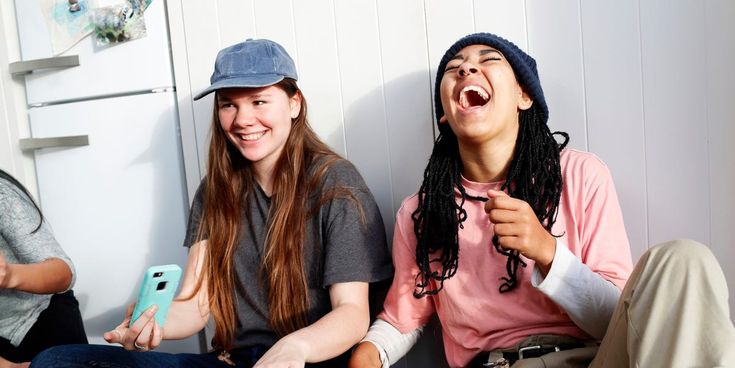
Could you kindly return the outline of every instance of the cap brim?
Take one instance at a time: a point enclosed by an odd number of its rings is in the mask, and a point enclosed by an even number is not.
[[[283,75],[271,74],[273,75],[263,75],[243,77],[233,78],[221,80],[211,85],[193,97],[193,100],[198,100],[207,95],[217,90],[228,88],[254,88],[270,86],[275,84],[284,79]]]

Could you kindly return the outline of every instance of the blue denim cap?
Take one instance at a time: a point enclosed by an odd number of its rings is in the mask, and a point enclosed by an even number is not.
[[[210,80],[211,85],[195,96],[194,101],[199,99],[214,91],[225,88],[260,87],[271,86],[286,78],[297,80],[297,74],[294,62],[283,47],[279,44],[273,41],[265,39],[249,39],[244,42],[239,43],[221,50],[216,57],[215,68]]]

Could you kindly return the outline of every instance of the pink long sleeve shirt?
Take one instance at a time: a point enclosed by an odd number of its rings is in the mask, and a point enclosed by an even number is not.
[[[518,288],[502,295],[498,290],[501,277],[506,276],[506,258],[495,251],[492,245],[493,228],[484,209],[484,202],[468,200],[463,204],[468,216],[459,232],[459,261],[456,275],[444,283],[443,290],[436,295],[417,299],[413,295],[418,268],[415,257],[416,240],[411,215],[417,206],[417,195],[405,199],[397,214],[393,244],[394,280],[384,304],[384,310],[379,317],[391,324],[404,334],[426,324],[434,313],[438,314],[442,326],[444,347],[448,362],[453,367],[465,366],[478,353],[511,346],[528,336],[542,333],[565,335],[586,339],[591,338],[575,324],[563,309],[531,283],[534,261],[524,259],[528,266],[518,270]],[[594,154],[566,149],[561,155],[561,171],[564,185],[557,219],[551,233],[561,236],[556,245],[568,246],[570,252],[592,271],[622,289],[632,269],[629,245],[618,200],[608,168]],[[463,179],[463,184],[469,195],[486,197],[488,189],[499,189],[502,183],[478,183]]]

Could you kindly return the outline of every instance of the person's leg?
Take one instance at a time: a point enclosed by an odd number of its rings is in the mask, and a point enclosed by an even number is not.
[[[641,258],[627,283],[597,355],[590,367],[650,367],[655,366],[678,367],[728,367],[735,366],[735,329],[730,319],[727,284],[719,265],[709,249],[704,245],[688,240],[677,240],[653,247]]]
[[[95,345],[65,345],[51,348],[40,353],[31,363],[30,368],[44,368],[48,367],[63,368],[84,368],[88,367],[107,368],[233,368],[218,360],[215,353],[203,354],[171,354],[152,351],[144,352],[129,351],[117,346]],[[237,368],[249,368],[251,365],[237,364]]]
[[[87,340],[78,303],[71,290],[64,293],[53,295],[48,307],[40,314],[37,320],[27,333],[18,347],[18,362],[26,362],[32,360],[37,354],[46,349],[57,345],[74,344],[86,344]]]

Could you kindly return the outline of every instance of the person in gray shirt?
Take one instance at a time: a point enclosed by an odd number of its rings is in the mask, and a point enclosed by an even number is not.
[[[193,98],[198,99],[210,93],[215,93],[207,176],[201,184],[193,202],[185,245],[190,248],[189,259],[179,297],[171,305],[164,326],[159,326],[153,318],[155,305],[131,324],[129,315],[116,329],[105,334],[106,341],[123,346],[64,346],[45,351],[32,362],[32,367],[221,367],[344,367],[347,362],[346,352],[366,333],[370,321],[369,284],[392,278],[393,268],[387,245],[384,226],[377,204],[357,169],[322,142],[311,128],[306,117],[306,100],[297,85],[295,65],[282,46],[271,40],[246,40],[221,50],[216,59],[210,86]],[[203,354],[174,354],[152,351],[163,340],[189,337],[204,328],[210,317],[214,320],[213,352]]]
[[[19,366],[14,363],[27,362],[48,347],[63,344],[87,342],[77,301],[71,289],[75,279],[74,266],[54,237],[37,206],[23,185],[4,171],[0,170],[0,368]]]

